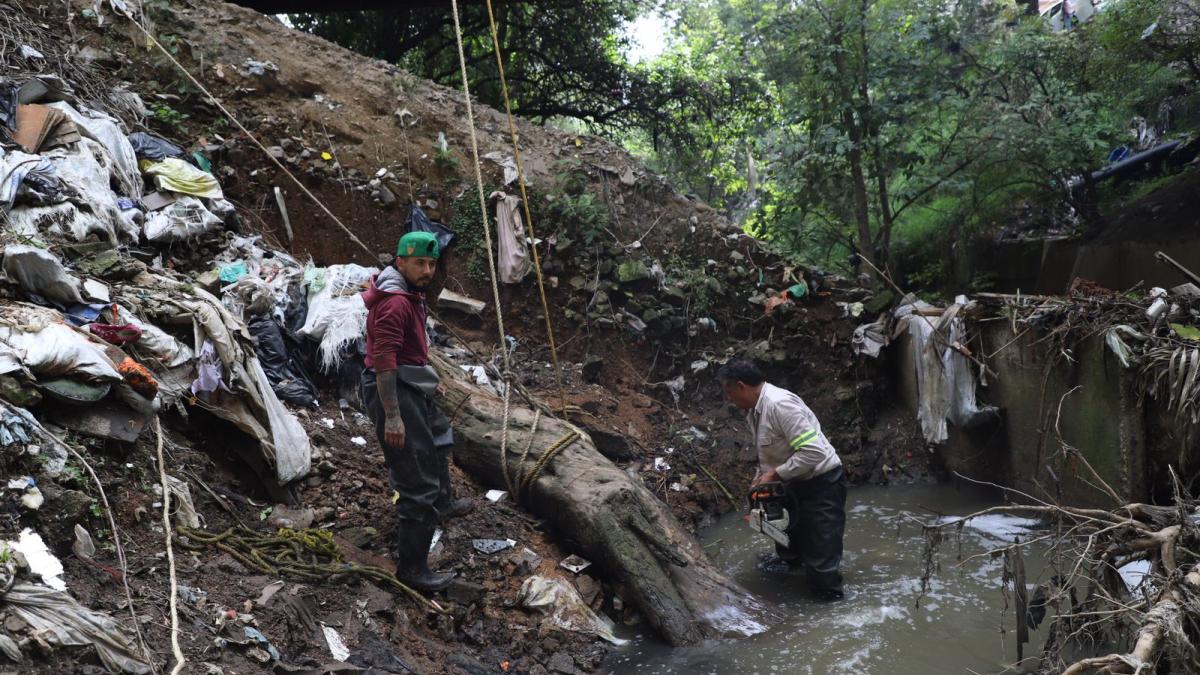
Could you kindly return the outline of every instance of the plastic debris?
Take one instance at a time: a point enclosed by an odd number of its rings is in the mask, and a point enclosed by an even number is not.
[[[106,342],[118,346],[122,346],[132,343],[137,342],[141,336],[142,332],[138,326],[131,324],[117,325],[92,323],[88,327],[89,331]]]
[[[355,436],[350,439],[352,443],[361,447],[365,447],[367,444],[366,439],[360,436]]]
[[[245,261],[238,261],[221,267],[219,274],[220,281],[227,284],[236,282],[248,274],[247,265]]]
[[[560,561],[559,566],[576,574],[580,573],[591,565],[591,562],[577,555],[574,554]]]
[[[3,269],[9,277],[15,279],[27,293],[35,294],[60,305],[79,304],[83,302],[80,292],[80,280],[67,273],[59,259],[46,250],[26,245],[10,245],[4,247]]]
[[[45,584],[54,590],[66,591],[66,583],[61,579],[64,569],[60,561],[49,550],[39,534],[26,527],[19,535],[17,541],[7,541],[9,547],[24,559],[24,565],[34,574],[40,576]]]
[[[61,315],[51,310],[28,306],[0,306],[0,314],[8,325],[0,325],[0,373],[20,372],[22,365],[37,375],[50,378],[68,375],[82,375],[95,382],[121,382],[122,377],[105,353],[102,347],[62,322]]]
[[[571,585],[560,579],[553,579],[541,576],[530,576],[523,584],[518,595],[518,600],[523,607],[542,612],[549,623],[565,630],[594,635],[615,645],[623,645],[628,641],[617,638],[614,634],[612,622],[598,615],[589,608]]]
[[[277,661],[281,658],[278,651],[262,633],[257,629],[250,626],[245,626],[244,631],[246,638],[252,640],[264,648],[269,655],[271,661]]]
[[[489,554],[493,554],[513,547],[517,542],[511,539],[473,539],[472,544],[473,548],[480,553]]]
[[[324,283],[318,292],[311,284],[308,297],[308,313],[303,327],[299,329],[298,334],[320,342],[319,351],[322,372],[332,372],[341,364],[343,347],[360,340],[365,333],[368,312],[360,294],[364,286],[379,269],[350,264],[331,266],[325,269]]]
[[[509,492],[495,489],[486,491],[485,498],[493,502],[500,502],[507,498]]]
[[[341,637],[335,629],[328,626],[321,625],[326,641],[327,645],[333,658],[339,662],[344,662],[350,657],[350,651]]]
[[[153,178],[156,186],[159,190],[166,190],[202,198],[217,199],[224,198],[219,184],[214,176],[180,159],[168,157],[157,162],[142,161],[143,173]]]
[[[151,672],[151,668],[137,657],[116,622],[108,615],[83,607],[65,592],[30,583],[17,583],[4,594],[3,601],[7,607],[53,644],[77,647],[94,646],[102,662],[109,671],[142,675]]]
[[[199,200],[192,197],[183,197],[167,207],[149,214],[145,219],[143,229],[147,240],[158,243],[173,243],[191,240],[222,226],[221,219],[208,210]]]
[[[183,149],[161,137],[153,134],[142,132],[129,133],[128,139],[138,159],[145,159],[157,162],[169,158],[183,158],[185,154]]]

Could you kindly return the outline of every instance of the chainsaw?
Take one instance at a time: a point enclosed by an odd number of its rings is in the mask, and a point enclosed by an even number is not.
[[[753,487],[749,494],[750,509],[748,522],[752,530],[765,535],[785,548],[789,546],[789,538],[786,533],[790,520],[790,515],[788,511],[789,499],[781,482],[766,482]]]

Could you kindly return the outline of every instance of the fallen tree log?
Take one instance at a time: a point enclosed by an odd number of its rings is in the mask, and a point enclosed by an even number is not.
[[[487,486],[505,489],[505,468],[515,493],[523,476],[529,487],[519,495],[525,505],[578,547],[580,553],[624,585],[630,600],[665,640],[674,645],[693,644],[712,637],[753,634],[764,631],[765,610],[751,595],[709,561],[700,543],[679,524],[664,504],[642,485],[600,454],[587,434],[567,422],[538,413],[513,401],[510,407],[507,453],[502,464],[501,443],[504,414],[503,401],[466,379],[460,369],[444,361],[434,359],[442,376],[444,407],[451,416],[457,440],[454,452],[455,463]],[[548,461],[544,459],[547,449],[559,448]]]

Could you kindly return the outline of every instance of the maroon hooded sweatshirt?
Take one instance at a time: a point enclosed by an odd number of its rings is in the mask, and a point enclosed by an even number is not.
[[[428,348],[426,330],[426,312],[424,298],[421,294],[409,292],[405,278],[393,267],[389,266],[372,278],[366,291],[361,294],[368,311],[365,362],[366,367],[379,372],[394,370],[400,365],[424,366],[428,364]]]

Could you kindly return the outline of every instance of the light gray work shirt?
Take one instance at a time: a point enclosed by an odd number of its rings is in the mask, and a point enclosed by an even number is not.
[[[833,447],[821,430],[820,424],[815,415],[798,395],[769,383],[764,383],[756,406],[747,413],[747,421],[757,449],[759,464],[758,475],[774,468],[782,480],[807,479],[823,474],[842,465]]]

